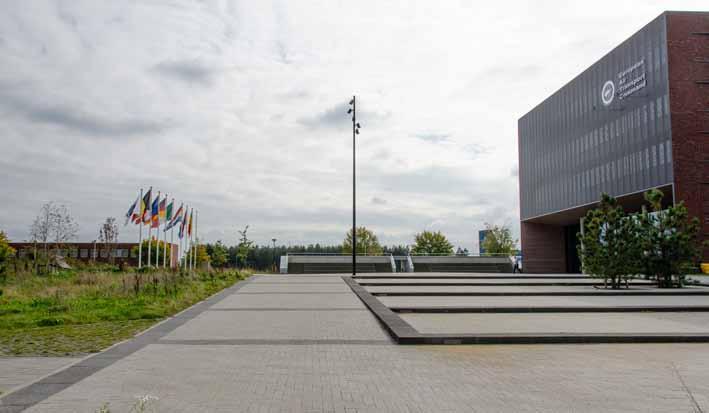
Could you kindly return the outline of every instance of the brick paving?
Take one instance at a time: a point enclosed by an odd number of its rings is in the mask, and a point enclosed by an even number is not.
[[[591,289],[587,286],[558,286],[551,285],[547,286],[495,286],[493,291],[490,286],[376,286],[366,286],[365,289],[371,293],[391,293],[412,292],[416,293],[431,292],[438,292],[461,293],[467,292],[474,293],[494,292],[499,293],[515,293],[519,294],[530,293],[583,293],[608,294],[627,293],[627,294],[652,292],[654,294],[676,294],[680,292],[685,294],[692,293],[705,293],[709,292],[709,288],[703,287],[686,287],[680,290],[676,289],[661,289],[644,286],[638,286],[627,289],[624,288],[619,290],[607,289]]]
[[[395,345],[370,312],[352,304],[358,297],[338,291],[308,291],[303,285],[344,284],[337,276],[263,276],[200,307],[198,312],[172,327],[170,323],[163,323],[164,335],[148,332],[141,338],[146,344],[107,359],[100,357],[86,365],[101,364],[106,366],[55,393],[49,386],[36,389],[47,393],[28,412],[93,412],[107,401],[112,412],[128,412],[136,397],[149,394],[160,398],[152,407],[159,412],[565,412],[692,412],[709,410],[709,344],[661,344],[423,346]],[[663,322],[693,325],[667,316]],[[0,412],[19,411],[0,402]],[[291,295],[281,291],[288,285],[295,286]],[[267,287],[255,292],[252,286]]]
[[[467,313],[441,314],[400,314],[401,318],[421,333],[439,333],[516,334],[554,334],[573,333],[600,334],[605,333],[620,334],[667,333],[675,334],[698,333],[709,334],[709,317],[706,313],[692,312],[674,312],[662,313],[641,312],[635,313],[525,313],[471,314]]]
[[[602,412],[691,412],[709,408],[709,348],[704,345],[645,345],[436,347],[327,345],[281,346],[250,345],[234,346],[210,346],[150,345],[32,408],[29,412],[91,412],[107,400],[114,412],[127,412],[135,395],[151,394],[161,398],[154,406],[164,412],[230,411],[249,412]]]
[[[325,310],[311,311],[208,311],[200,315],[194,321],[184,325],[164,338],[172,340],[192,340],[196,339],[219,340],[230,339],[291,340],[320,340],[324,339],[353,340],[388,340],[389,336],[382,329],[375,318],[368,310],[364,309],[353,311],[329,311]]]
[[[4,394],[10,391],[14,388],[34,381],[61,368],[73,363],[79,358],[65,357],[0,357],[0,395]]]
[[[414,285],[418,284],[427,283],[453,284],[460,283],[491,284],[504,284],[513,286],[521,283],[548,284],[568,283],[578,285],[585,285],[602,284],[602,280],[594,279],[590,278],[586,279],[570,278],[546,279],[515,279],[511,278],[495,279],[480,278],[456,279],[447,277],[443,278],[417,278],[413,279],[389,279],[385,278],[369,279],[361,279],[357,281],[361,284],[370,284],[374,285],[379,284],[410,284]],[[634,280],[630,285],[636,285],[651,284],[643,280]]]
[[[390,307],[399,306],[406,306],[427,307],[431,306],[442,307],[450,307],[461,306],[475,308],[516,307],[538,307],[542,306],[549,307],[607,307],[611,306],[636,307],[669,306],[677,307],[698,306],[709,306],[709,296],[688,296],[683,296],[540,296],[523,297],[515,296],[487,297],[486,296],[462,297],[379,297],[380,302]]]

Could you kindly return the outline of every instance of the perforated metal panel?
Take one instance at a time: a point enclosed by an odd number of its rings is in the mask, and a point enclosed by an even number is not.
[[[667,47],[665,15],[661,15],[520,119],[518,123],[519,143],[519,167],[521,218],[525,220],[598,201],[602,192],[620,196],[671,183],[673,179],[667,61]]]

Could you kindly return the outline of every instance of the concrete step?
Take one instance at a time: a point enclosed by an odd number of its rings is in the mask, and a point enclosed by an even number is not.
[[[484,273],[499,273],[500,271],[497,265],[481,264],[454,264],[430,264],[430,272],[461,272]]]
[[[303,267],[303,273],[310,274],[338,273],[342,273],[344,274],[352,272],[352,265],[350,264],[317,263],[306,263]],[[376,268],[375,264],[367,263],[357,263],[356,268],[358,273],[376,273]]]

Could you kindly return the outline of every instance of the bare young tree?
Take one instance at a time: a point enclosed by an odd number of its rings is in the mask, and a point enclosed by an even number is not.
[[[119,228],[114,217],[108,217],[101,227],[99,233],[99,239],[103,244],[104,250],[111,263],[114,263],[115,259],[114,254],[119,233]]]
[[[52,220],[51,231],[53,240],[55,243],[55,251],[58,255],[61,246],[65,243],[75,238],[78,232],[78,225],[65,205],[55,205],[52,212]]]
[[[42,206],[30,229],[30,238],[35,244],[39,243],[43,244],[44,258],[47,261],[49,253],[49,241],[54,242],[54,253],[58,254],[61,245],[75,238],[78,232],[78,225],[65,205],[58,205],[50,201]],[[35,260],[36,258],[36,246],[35,248]]]
[[[41,207],[40,212],[34,221],[30,228],[30,238],[34,245],[34,256],[35,268],[37,264],[37,244],[41,242],[43,249],[43,259],[46,260],[48,256],[48,243],[50,239],[51,233],[52,219],[54,207],[53,201],[45,204]]]

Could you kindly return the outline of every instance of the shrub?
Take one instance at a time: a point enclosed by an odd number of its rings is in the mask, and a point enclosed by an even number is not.
[[[612,288],[619,288],[621,284],[631,278],[638,272],[640,253],[638,235],[639,228],[637,220],[632,217],[628,217],[613,197],[603,193],[599,207],[589,211],[583,221],[583,231],[578,235],[581,241],[578,249],[584,272],[594,277],[604,278],[605,282],[610,282]]]
[[[695,216],[690,219],[686,206],[682,202],[662,210],[662,200],[664,195],[660,190],[654,189],[645,193],[645,199],[650,205],[652,211],[648,211],[645,206],[639,216],[639,220],[641,224],[641,233],[640,240],[643,252],[642,263],[643,272],[648,275],[656,277],[659,287],[666,288],[676,285],[681,287],[684,281],[684,274],[691,272],[690,267],[696,267],[696,262],[699,256],[697,237],[700,228],[699,221]]]

